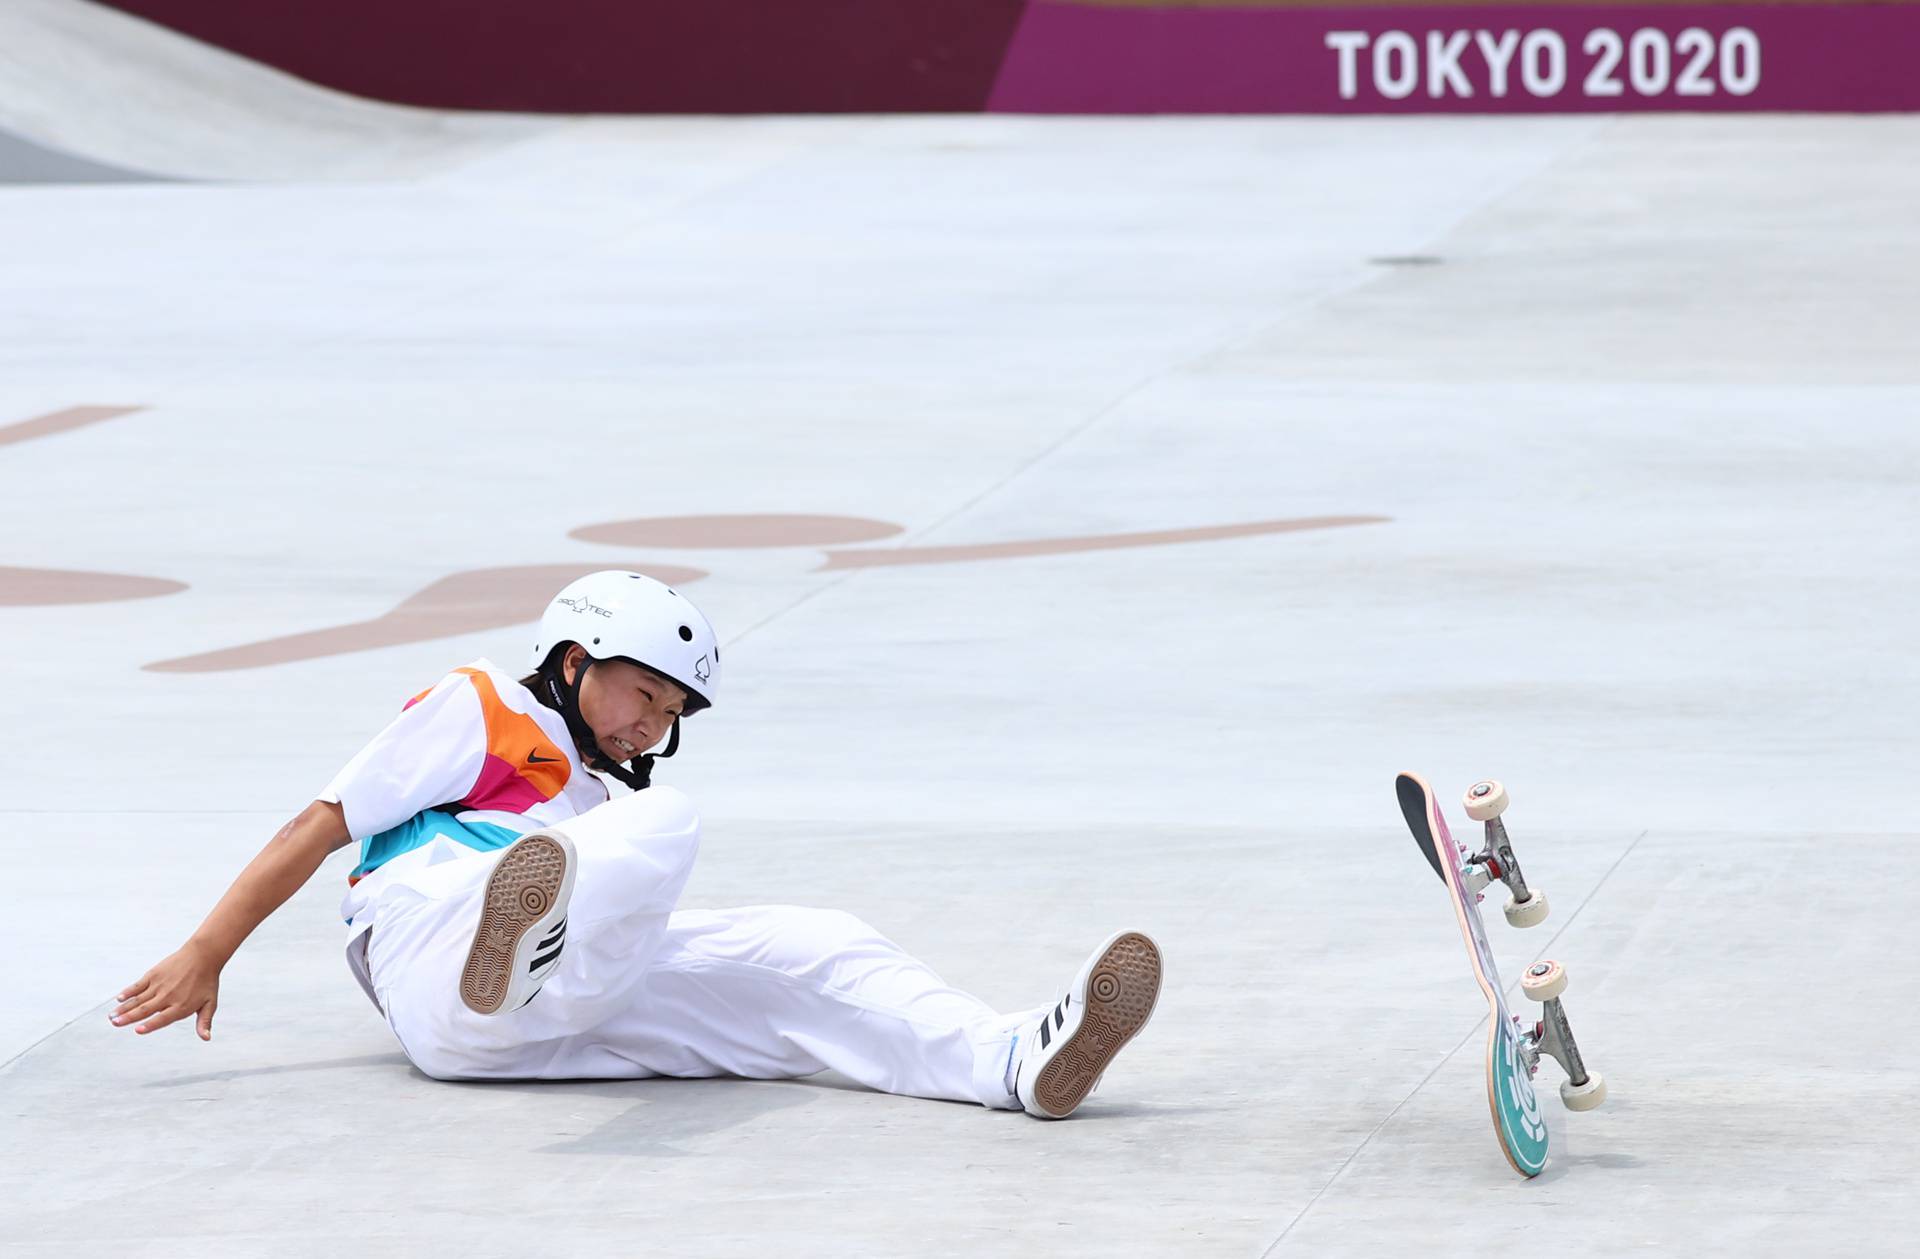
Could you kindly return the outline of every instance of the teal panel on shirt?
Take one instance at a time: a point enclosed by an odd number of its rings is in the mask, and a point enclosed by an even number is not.
[[[423,846],[440,836],[480,851],[491,851],[506,847],[521,837],[520,833],[495,824],[459,821],[453,814],[440,810],[425,810],[398,826],[368,837],[362,841],[362,860],[349,877],[353,879],[361,878],[398,856]]]

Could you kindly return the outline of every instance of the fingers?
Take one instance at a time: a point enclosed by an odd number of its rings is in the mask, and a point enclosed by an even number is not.
[[[136,1035],[145,1035],[171,1024],[194,1013],[192,1007],[182,1006],[170,1006],[160,1010],[134,1028]]]
[[[144,989],[141,993],[122,1001],[111,1016],[111,1021],[117,1024],[121,1023],[132,1017],[135,1010],[144,1007],[150,1008],[155,1002],[160,1000],[158,994]]]
[[[156,995],[124,1003],[111,1017],[110,1021],[116,1026],[123,1026],[167,1007],[170,1003],[162,997]]]
[[[114,1027],[134,1025],[137,1034],[144,1035],[196,1014],[196,1031],[202,1040],[210,1040],[212,1020],[218,1005],[218,968],[190,945],[147,972],[140,980],[121,991],[109,1020]]]

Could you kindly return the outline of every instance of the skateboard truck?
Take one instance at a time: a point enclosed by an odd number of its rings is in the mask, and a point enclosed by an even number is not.
[[[1521,928],[1534,926],[1545,920],[1550,910],[1544,892],[1529,888],[1513,850],[1506,828],[1500,820],[1509,803],[1505,788],[1497,781],[1483,780],[1468,788],[1464,800],[1465,811],[1471,819],[1484,823],[1485,846],[1481,852],[1466,857],[1463,868],[1464,883],[1467,890],[1476,894],[1497,879],[1505,884],[1511,895],[1502,910],[1509,924]]]
[[[1557,962],[1544,959],[1528,969],[1520,982],[1524,996],[1542,1004],[1542,1017],[1529,1032],[1522,1028],[1522,1050],[1531,1075],[1542,1054],[1554,1058],[1568,1077],[1559,1088],[1563,1102],[1570,1110],[1583,1111],[1598,1107],[1607,1096],[1603,1077],[1587,1072],[1559,997],[1567,985],[1566,970]],[[1469,817],[1484,824],[1485,849],[1467,859],[1463,871],[1466,886],[1477,893],[1498,877],[1512,894],[1503,911],[1509,923],[1517,927],[1534,926],[1546,919],[1549,907],[1543,892],[1528,887],[1501,817],[1510,802],[1502,783],[1484,779],[1467,789],[1463,803]]]
[[[1507,806],[1507,794],[1496,781],[1477,782],[1466,795],[1469,816],[1486,824],[1485,847],[1475,855],[1453,840],[1430,785],[1417,774],[1403,773],[1396,777],[1396,793],[1403,817],[1418,848],[1445,887],[1480,990],[1486,1002],[1485,1082],[1489,1113],[1506,1161],[1522,1176],[1538,1176],[1547,1164],[1551,1135],[1540,1111],[1534,1081],[1541,1056],[1552,1056],[1567,1073],[1559,1094],[1568,1109],[1585,1112],[1601,1104],[1607,1094],[1601,1077],[1586,1070],[1559,998],[1566,987],[1566,972],[1557,962],[1541,961],[1530,968],[1520,983],[1525,996],[1544,1005],[1539,1020],[1523,1023],[1508,1002],[1482,916],[1480,891],[1500,879],[1513,893],[1505,914],[1516,927],[1538,924],[1548,914],[1544,895],[1526,884],[1500,816]]]
[[[1556,961],[1542,960],[1528,969],[1521,979],[1522,992],[1528,999],[1542,1003],[1542,1018],[1531,1031],[1522,1033],[1522,1044],[1530,1075],[1542,1054],[1554,1058],[1568,1076],[1559,1089],[1563,1103],[1572,1111],[1585,1111],[1597,1108],[1606,1098],[1606,1086],[1603,1076],[1586,1070],[1560,998],[1567,985],[1567,975],[1564,967]]]

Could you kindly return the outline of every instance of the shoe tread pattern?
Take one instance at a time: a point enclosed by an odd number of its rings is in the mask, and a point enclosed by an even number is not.
[[[511,980],[514,954],[520,940],[548,910],[558,896],[565,880],[567,856],[559,844],[543,836],[532,836],[521,840],[506,852],[489,875],[480,918],[459,987],[463,1001],[478,1014],[497,1013],[506,998]]]
[[[1119,1050],[1139,1031],[1153,1011],[1161,981],[1161,957],[1151,938],[1130,932],[1117,939],[1094,965],[1089,975],[1082,1019],[1067,1043],[1039,1073],[1034,1084],[1034,1098],[1049,1115],[1066,1116],[1083,1101]]]

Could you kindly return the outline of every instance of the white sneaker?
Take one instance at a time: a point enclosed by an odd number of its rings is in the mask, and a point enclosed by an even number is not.
[[[572,843],[559,833],[541,831],[527,834],[505,849],[488,878],[476,931],[460,981],[461,1000],[476,1013],[490,1015],[518,1009],[532,999],[560,959],[564,942],[567,910],[578,860]]]
[[[1033,1116],[1058,1119],[1068,1116],[1094,1088],[1117,1053],[1148,1021],[1156,1005],[1162,976],[1162,958],[1156,943],[1142,932],[1120,932],[1098,947],[1079,970],[1064,997],[1035,1024],[1020,1030],[1014,1046],[1014,1092],[1023,1109]]]

